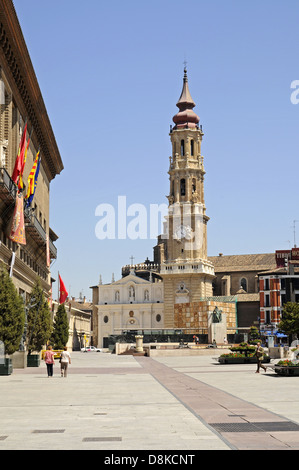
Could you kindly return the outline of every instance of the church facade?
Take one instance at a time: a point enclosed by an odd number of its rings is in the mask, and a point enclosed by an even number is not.
[[[93,342],[100,347],[106,346],[105,339],[110,335],[121,335],[123,331],[138,330],[149,330],[163,328],[164,323],[163,300],[163,282],[149,273],[149,279],[145,279],[135,274],[135,269],[131,269],[129,274],[116,281],[106,284],[99,283],[99,285],[92,287],[93,293]]]

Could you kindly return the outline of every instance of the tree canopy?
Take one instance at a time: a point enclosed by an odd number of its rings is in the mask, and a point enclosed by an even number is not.
[[[299,304],[294,302],[287,302],[284,306],[281,320],[278,326],[279,331],[284,333],[288,335],[299,334]]]
[[[68,341],[69,337],[69,323],[67,314],[65,308],[64,304],[60,304],[54,319],[53,331],[51,339],[54,345],[54,349],[63,349],[66,345]]]
[[[27,305],[27,348],[29,354],[34,351],[39,352],[44,346],[50,338],[52,329],[51,313],[46,299],[45,298],[44,293],[39,281],[37,281],[32,290],[30,295],[30,299]]]
[[[19,348],[24,330],[25,320],[25,310],[23,301],[12,281],[3,263],[0,267],[0,339],[4,344],[6,354],[10,355],[19,349]]]

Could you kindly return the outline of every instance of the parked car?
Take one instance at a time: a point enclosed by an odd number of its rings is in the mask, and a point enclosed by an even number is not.
[[[80,351],[85,352],[101,352],[102,350],[102,349],[94,347],[95,346],[88,346],[80,349],[82,350]]]
[[[60,356],[63,351],[64,350],[53,350],[54,354],[54,359],[56,359],[60,358]],[[42,350],[41,355],[42,360],[44,360],[45,355],[46,351],[47,350]]]

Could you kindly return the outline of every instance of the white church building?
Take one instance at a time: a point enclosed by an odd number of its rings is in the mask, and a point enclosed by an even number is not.
[[[106,343],[105,339],[112,335],[116,335],[120,334],[124,331],[163,328],[164,323],[163,300],[163,282],[149,272],[149,280],[136,275],[134,269],[130,269],[130,274],[116,281],[113,280],[110,284],[102,284],[100,280],[99,286],[93,286],[93,342],[99,347],[105,347]]]

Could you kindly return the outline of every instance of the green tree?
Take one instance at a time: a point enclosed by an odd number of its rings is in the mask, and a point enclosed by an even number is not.
[[[64,304],[60,304],[54,319],[53,331],[52,336],[52,341],[54,345],[54,349],[63,349],[66,345],[68,341],[69,337],[69,323],[67,314],[65,308]]]
[[[28,354],[30,354],[34,351],[39,352],[51,337],[52,328],[51,313],[46,299],[45,298],[44,293],[39,281],[38,280],[31,291],[29,303],[27,306],[28,310],[27,317],[27,344]]]
[[[9,355],[12,354],[19,349],[20,344],[24,329],[25,319],[25,311],[23,301],[19,295],[4,265],[0,265],[0,340],[4,343],[5,353]]]
[[[249,336],[249,340],[250,344],[256,344],[259,340],[260,342],[260,336],[258,328],[255,326],[251,326],[250,329]]]
[[[294,302],[287,302],[284,306],[281,320],[278,326],[279,331],[288,335],[299,334],[299,304]]]

